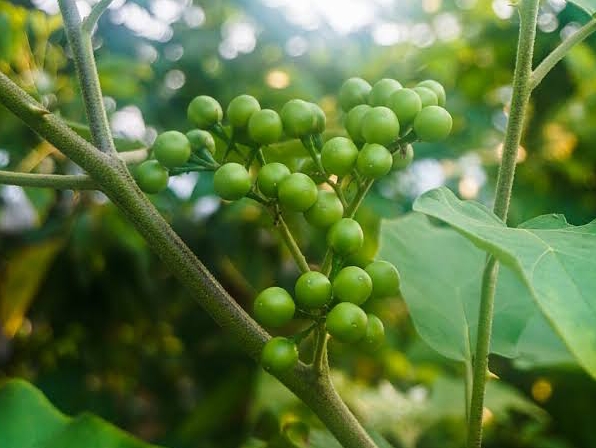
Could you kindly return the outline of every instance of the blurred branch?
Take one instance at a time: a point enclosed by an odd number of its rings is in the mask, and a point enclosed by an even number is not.
[[[45,174],[27,173],[7,171],[0,170],[0,184],[13,185],[27,187],[37,187],[58,189],[81,190],[100,190],[99,186],[87,175],[65,175]]]
[[[569,37],[566,39],[545,58],[534,70],[531,77],[531,89],[536,88],[544,78],[554,67],[559,61],[563,59],[573,46],[584,40],[594,32],[596,31],[596,18],[593,18]]]
[[[130,151],[118,152],[118,158],[128,164],[136,164],[140,163],[144,161],[148,158],[149,152],[149,148],[142,148]]]
[[[100,0],[92,9],[90,13],[87,18],[83,21],[82,26],[82,30],[90,35],[102,14],[105,12],[113,0]]]

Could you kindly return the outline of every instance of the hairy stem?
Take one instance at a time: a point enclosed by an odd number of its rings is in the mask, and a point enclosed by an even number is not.
[[[36,110],[39,104],[0,72],[0,102],[42,137],[59,149],[87,172],[145,239],[148,245],[187,289],[201,306],[227,334],[231,335],[250,357],[258,361],[262,349],[269,336],[240,306],[223,288],[200,261],[176,234],[137,186],[123,162],[99,151],[73,131],[57,117],[52,114],[39,114]],[[293,369],[277,377],[314,411],[345,448],[377,448],[374,443],[337,394],[327,377],[317,377],[309,367],[300,363]]]
[[[532,73],[530,85],[532,89],[536,88],[544,78],[554,67],[560,60],[562,60],[572,47],[584,40],[589,36],[596,31],[596,18],[592,18],[591,20],[566,39],[556,48],[536,67]]]
[[[493,210],[498,217],[506,222],[512,191],[517,155],[523,129],[525,114],[531,92],[531,82],[532,62],[539,0],[520,0],[519,11],[521,21],[518,42],[516,63],[514,73],[511,107],[504,142],[502,159],[497,182],[495,202]],[[473,369],[473,382],[467,444],[468,448],[480,448],[482,441],[482,418],[493,315],[494,299],[499,265],[493,257],[488,257],[483,274],[478,324],[478,332]]]
[[[63,175],[47,174],[25,173],[6,171],[0,171],[0,184],[5,184],[26,187],[35,187],[50,188],[62,190],[100,190],[99,186],[87,175]]]
[[[83,21],[82,26],[83,31],[91,35],[96,24],[101,16],[107,9],[113,0],[101,0],[96,4],[94,5],[92,9],[87,18]]]
[[[103,152],[115,154],[116,150],[110,130],[108,119],[105,109],[94,57],[90,32],[84,32],[75,0],[58,0],[63,19],[68,42],[72,52],[80,86],[93,144]]]
[[[313,361],[313,367],[317,375],[325,374],[328,370],[327,347],[327,340],[328,338],[325,323],[321,322],[317,327],[316,332],[315,347],[315,351]]]

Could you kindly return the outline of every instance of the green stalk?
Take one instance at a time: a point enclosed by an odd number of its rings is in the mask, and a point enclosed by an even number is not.
[[[80,86],[93,144],[102,151],[107,153],[116,154],[116,150],[111,133],[107,116],[105,109],[94,57],[91,36],[90,32],[84,32],[75,0],[58,0],[63,19],[68,42],[72,51]]]
[[[298,245],[293,237],[291,232],[282,216],[281,212],[278,212],[275,218],[276,219],[279,232],[301,272],[304,273],[310,271],[309,266],[305,258]]]
[[[52,114],[39,112],[44,109],[6,76],[0,72],[0,102],[36,132],[86,171],[144,238],[149,246],[187,289],[192,296],[225,332],[233,337],[240,347],[255,360],[259,360],[262,349],[269,336],[222,287],[201,262],[176,234],[134,182],[124,162],[99,151],[69,128],[62,120]],[[316,376],[310,367],[300,364],[277,378],[309,406],[345,448],[378,448],[337,394],[327,376]]]
[[[505,222],[507,218],[515,171],[517,155],[523,129],[525,114],[532,88],[531,84],[532,62],[539,0],[519,0],[520,25],[510,113],[504,142],[502,159],[497,182],[495,202],[493,210],[496,215]],[[495,292],[498,272],[498,262],[490,255],[487,260],[483,274],[478,324],[478,332],[473,369],[473,380],[467,443],[468,448],[480,448],[482,440],[482,419],[492,324]]]
[[[5,184],[26,187],[34,187],[51,188],[61,190],[100,190],[99,186],[87,175],[63,175],[47,174],[25,173],[6,171],[0,171],[0,184]]]

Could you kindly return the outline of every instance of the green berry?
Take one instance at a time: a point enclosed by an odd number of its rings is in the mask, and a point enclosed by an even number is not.
[[[187,110],[187,114],[190,121],[194,123],[199,129],[208,129],[222,120],[223,112],[220,104],[213,97],[202,95],[194,98],[190,103]]]
[[[364,145],[364,146],[358,155],[357,164],[358,172],[367,178],[373,179],[377,179],[386,175],[391,169],[393,162],[392,154],[390,153],[388,149],[381,145],[373,143],[369,143]]]
[[[216,149],[215,142],[211,134],[204,130],[194,129],[186,133],[186,137],[187,137],[193,150],[199,150],[205,148],[212,154],[214,154]]]
[[[395,114],[389,108],[382,106],[373,108],[364,114],[362,124],[362,135],[367,143],[377,143],[384,146],[388,145],[392,142],[399,136],[400,124]]]
[[[320,308],[330,303],[332,295],[332,285],[328,278],[322,273],[314,271],[309,271],[300,276],[295,285],[295,291],[296,301],[299,307],[306,309],[313,309]]]
[[[283,130],[282,122],[280,116],[274,110],[268,109],[263,109],[253,113],[248,122],[248,133],[251,139],[260,144],[265,145],[277,142],[281,137]]]
[[[231,162],[223,165],[215,171],[214,178],[214,189],[217,195],[226,200],[236,200],[245,196],[251,190],[251,179],[249,174],[245,168],[240,164]]]
[[[358,149],[350,139],[343,137],[334,137],[325,143],[321,151],[321,162],[323,166],[328,173],[335,174],[339,176],[343,176],[351,172],[356,162],[358,155]]]
[[[360,78],[353,77],[347,80],[341,86],[338,99],[341,107],[344,112],[347,112],[358,105],[367,103],[370,92],[372,88],[368,82]]]
[[[426,80],[417,84],[417,87],[424,87],[428,88],[433,91],[436,95],[438,99],[438,106],[444,107],[446,103],[446,93],[444,87],[438,82],[434,80]]]
[[[367,316],[367,321],[366,332],[364,338],[358,343],[359,347],[367,351],[372,352],[378,350],[382,345],[385,339],[385,333],[384,326],[381,320],[375,315],[368,313]]]
[[[283,337],[274,337],[266,343],[261,354],[261,363],[266,371],[276,374],[280,374],[294,367],[298,361],[298,350],[296,344],[292,341]]]
[[[324,112],[318,104],[313,103],[309,103],[313,112],[314,118],[314,125],[311,131],[312,134],[319,134],[324,132],[326,125],[326,116]]]
[[[359,223],[353,219],[349,218],[343,218],[332,225],[327,234],[327,242],[335,252],[342,255],[346,255],[357,251],[362,247],[364,240],[364,235],[361,227]]]
[[[299,138],[313,133],[313,131],[317,126],[317,118],[312,104],[299,99],[294,99],[287,102],[282,108],[280,113],[284,131],[288,136]]]
[[[372,292],[373,286],[372,280],[366,271],[356,266],[348,266],[339,271],[333,281],[333,293],[335,298],[342,302],[349,302],[360,305],[366,301],[370,296]]]
[[[362,124],[364,115],[372,108],[366,104],[361,104],[351,109],[348,113],[345,120],[345,127],[350,137],[354,142],[359,143],[363,143],[365,140],[362,134]]]
[[[166,131],[157,137],[152,147],[155,157],[164,167],[173,168],[180,166],[187,162],[191,153],[191,146],[189,141],[185,134],[177,131]]]
[[[393,160],[392,169],[397,170],[401,170],[406,168],[412,163],[414,156],[414,150],[411,144],[407,144],[405,148],[397,150],[393,155]]]
[[[388,107],[394,112],[402,128],[412,123],[416,116],[422,110],[422,102],[419,95],[412,89],[405,88],[395,91],[390,97],[388,101]]]
[[[400,283],[400,276],[396,267],[392,264],[386,261],[375,261],[366,266],[365,270],[372,280],[373,289],[372,296],[376,298],[390,297],[398,294]]]
[[[390,97],[393,93],[402,88],[402,85],[397,81],[393,79],[388,78],[384,78],[376,82],[372,88],[369,97],[368,101],[371,106],[387,106]]]
[[[292,173],[280,182],[278,189],[278,196],[280,204],[284,207],[292,211],[303,212],[309,209],[316,202],[318,195],[318,190],[316,185],[310,177],[302,173]]]
[[[308,210],[304,212],[304,216],[308,223],[317,228],[327,228],[342,218],[344,210],[342,203],[335,193],[335,192],[323,190],[319,190],[317,200]]]
[[[266,197],[273,198],[277,198],[279,184],[287,177],[291,174],[289,169],[285,164],[274,162],[265,165],[260,169],[257,178],[257,184],[259,189]]]
[[[414,121],[414,130],[416,134],[421,140],[429,142],[436,142],[444,139],[450,134],[452,126],[452,118],[448,111],[441,107],[437,106],[429,106],[424,108],[423,108]]]
[[[234,128],[243,129],[247,127],[249,119],[253,114],[261,109],[260,105],[257,99],[252,96],[244,94],[236,97],[229,103],[226,113],[227,118],[229,122]]]
[[[335,338],[342,342],[351,343],[357,342],[365,337],[368,319],[366,314],[361,308],[354,304],[349,302],[344,302],[336,305],[328,314],[326,320],[326,327],[328,332]]]
[[[147,160],[140,164],[135,171],[137,183],[141,190],[147,193],[152,194],[157,193],[165,189],[167,186],[169,178],[168,171],[156,160]]]
[[[434,91],[426,87],[419,86],[421,87],[414,87],[412,90],[416,92],[420,98],[421,102],[422,108],[433,105],[438,105],[438,98]]]
[[[285,325],[293,318],[295,310],[295,304],[290,295],[285,289],[278,287],[269,287],[258,294],[253,305],[253,310],[256,320],[262,324],[269,327],[279,327]]]

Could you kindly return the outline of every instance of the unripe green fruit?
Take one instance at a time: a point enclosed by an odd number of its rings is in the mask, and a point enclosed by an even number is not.
[[[292,173],[280,182],[278,189],[278,196],[280,204],[287,209],[298,212],[303,212],[310,208],[317,200],[318,192],[317,186],[311,178],[302,173]]]
[[[365,140],[362,134],[362,124],[364,115],[372,108],[367,104],[360,104],[351,109],[348,113],[346,117],[344,125],[346,130],[353,141],[357,143],[363,143]]]
[[[407,126],[412,123],[416,116],[422,110],[422,102],[417,92],[411,89],[405,88],[396,91],[391,95],[388,101],[388,107],[395,113],[402,128]]]
[[[393,162],[392,154],[382,145],[372,143],[370,144],[365,144],[364,146],[358,155],[357,166],[358,172],[367,178],[373,179],[377,179],[386,175],[391,169]]]
[[[265,145],[277,142],[281,137],[283,130],[282,122],[280,116],[274,110],[268,109],[263,109],[253,113],[248,122],[248,133],[251,139],[260,144]]]
[[[295,291],[296,301],[299,307],[306,309],[313,309],[320,308],[330,303],[332,295],[332,285],[328,278],[322,273],[314,271],[309,271],[300,276],[295,285]]]
[[[434,80],[425,80],[417,84],[417,87],[424,87],[428,88],[433,91],[436,95],[438,99],[438,106],[444,107],[446,103],[446,93],[444,87],[438,82]]]
[[[420,98],[422,106],[422,108],[433,105],[438,105],[438,100],[437,96],[434,91],[426,87],[419,86],[421,87],[414,87],[412,90],[416,92]]]
[[[370,92],[372,88],[368,82],[360,78],[353,77],[347,80],[341,86],[338,97],[340,105],[343,111],[347,112],[358,105],[367,103]]]
[[[423,108],[414,121],[414,130],[416,134],[421,140],[429,142],[435,142],[445,139],[451,131],[452,125],[452,118],[448,111],[441,107],[437,106],[429,106],[424,108]]]
[[[311,132],[313,134],[319,134],[324,132],[326,125],[326,116],[324,112],[318,104],[314,103],[309,103],[312,109],[314,117],[314,125]]]
[[[321,151],[321,162],[323,166],[328,173],[335,174],[339,176],[343,176],[351,172],[356,162],[358,155],[358,149],[350,139],[343,137],[334,137],[325,143]]]
[[[146,193],[151,194],[158,193],[166,188],[169,180],[169,175],[166,169],[156,160],[146,160],[137,167],[135,171],[137,183],[140,189]]]
[[[223,165],[215,171],[214,178],[214,189],[217,195],[226,200],[236,200],[245,196],[251,190],[251,179],[249,174],[243,166],[237,163],[230,162]]]
[[[273,198],[277,198],[279,184],[292,173],[286,165],[277,162],[273,162],[265,165],[260,169],[257,178],[257,184],[259,189],[266,197]]]
[[[317,117],[311,103],[298,99],[294,99],[287,102],[282,108],[280,114],[284,130],[288,136],[299,138],[313,133],[313,131],[317,126]]]
[[[223,116],[223,112],[220,104],[213,97],[202,95],[194,98],[190,103],[187,110],[187,114],[190,121],[194,123],[199,129],[208,129],[217,123],[220,122]]]
[[[364,235],[361,227],[359,223],[353,219],[349,218],[343,218],[332,225],[327,234],[327,242],[335,252],[342,255],[346,255],[357,251],[362,247],[364,240]]]
[[[370,105],[374,107],[377,106],[387,106],[390,96],[396,91],[402,88],[402,85],[397,81],[393,79],[388,78],[384,78],[376,82],[372,88],[368,100]]]
[[[366,266],[365,270],[372,280],[373,289],[372,296],[376,298],[390,297],[398,294],[400,283],[400,276],[396,267],[392,264],[386,261],[374,261]]]
[[[192,149],[197,150],[205,148],[212,154],[214,154],[216,149],[215,142],[212,136],[208,131],[198,129],[194,129],[186,133],[186,137],[187,137],[190,143]]]
[[[368,319],[366,313],[359,307],[352,303],[344,302],[336,305],[327,315],[326,324],[327,331],[335,338],[342,342],[349,343],[354,343],[365,338]]]
[[[382,346],[385,339],[385,333],[384,326],[381,320],[375,315],[369,313],[367,316],[367,321],[366,332],[364,338],[357,345],[364,350],[371,352],[378,350]]]
[[[342,218],[344,210],[342,203],[335,193],[335,192],[323,190],[319,190],[317,200],[308,210],[304,212],[304,216],[308,223],[317,228],[327,228]]]
[[[377,143],[381,145],[387,146],[399,136],[400,124],[395,114],[389,108],[382,106],[373,108],[364,114],[362,125],[362,135],[367,143]]]
[[[401,170],[406,168],[412,163],[414,156],[414,150],[411,144],[407,144],[404,150],[401,149],[396,151],[393,155],[393,160],[392,169],[397,170]]]
[[[269,287],[258,294],[253,305],[253,310],[256,320],[262,324],[269,327],[279,327],[285,325],[293,318],[295,310],[295,304],[290,295],[285,289],[278,287]]]
[[[191,153],[191,148],[189,140],[183,133],[176,131],[166,131],[157,137],[152,147],[155,157],[164,167],[173,168],[180,166],[187,162]]]
[[[253,114],[261,109],[260,105],[257,99],[249,95],[244,94],[234,98],[229,104],[226,113],[228,121],[234,128],[243,129],[247,127],[249,119]]]
[[[372,280],[366,271],[356,266],[348,266],[339,271],[335,277],[333,283],[333,293],[335,298],[342,302],[349,302],[360,305],[366,301],[371,295],[373,287]]]
[[[296,344],[292,341],[283,337],[274,337],[266,343],[261,354],[261,363],[266,371],[276,374],[280,374],[292,368],[297,364],[299,355]]]

